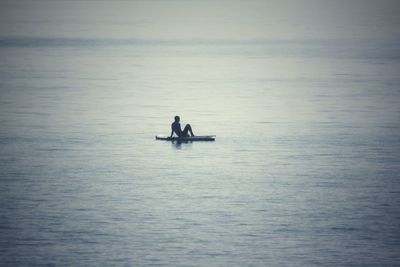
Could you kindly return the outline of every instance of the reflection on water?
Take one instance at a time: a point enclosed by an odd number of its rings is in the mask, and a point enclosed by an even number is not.
[[[59,265],[117,265],[128,262],[140,265],[234,265],[251,262],[260,267],[269,262],[274,265],[335,266],[361,265],[365,266],[396,265],[399,245],[397,209],[399,202],[399,123],[398,118],[399,76],[385,70],[399,67],[396,61],[385,61],[385,66],[371,59],[361,61],[343,58],[269,57],[259,45],[226,47],[227,53],[216,56],[223,47],[183,46],[165,47],[161,45],[152,47],[54,47],[43,49],[24,47],[1,47],[6,59],[2,65],[0,142],[1,174],[1,249],[5,265],[24,265],[52,263]],[[219,135],[216,142],[167,142],[154,140],[154,134],[169,134],[171,117],[178,113],[189,121],[199,135],[213,133]],[[260,56],[248,57],[248,50]]]
[[[399,202],[399,123],[398,118],[399,76],[385,70],[398,67],[398,62],[388,60],[384,66],[372,60],[296,57],[270,57],[263,53],[263,46],[228,46],[226,54],[216,57],[222,47],[166,46],[151,47],[56,47],[41,49],[26,47],[2,47],[7,63],[2,63],[1,108],[0,150],[1,166],[1,254],[6,265],[31,265],[34,255],[38,266],[48,262],[60,265],[118,265],[122,262],[133,262],[139,265],[163,264],[188,266],[193,265],[234,265],[251,262],[260,267],[268,261],[273,265],[334,266],[361,265],[366,266],[395,265],[399,245],[397,209]],[[170,119],[177,113],[189,121],[199,135],[213,133],[219,135],[216,142],[167,142],[154,140],[155,134],[170,134]],[[259,53],[258,57],[248,57],[247,52]],[[338,75],[338,65],[347,76]]]

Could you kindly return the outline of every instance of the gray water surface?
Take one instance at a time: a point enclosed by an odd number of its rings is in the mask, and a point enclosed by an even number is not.
[[[0,265],[5,266],[397,266],[400,259],[400,182],[400,60],[399,42],[390,39],[313,38],[305,39],[275,38],[270,39],[190,38],[123,38],[24,36],[6,36],[0,38]],[[218,135],[215,142],[174,143],[154,140],[156,134],[169,134],[174,115],[180,115],[183,124],[190,123],[197,135]],[[155,27],[151,22],[143,21],[144,25]]]

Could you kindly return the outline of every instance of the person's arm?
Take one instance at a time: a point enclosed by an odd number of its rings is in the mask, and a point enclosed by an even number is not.
[[[171,130],[171,134],[170,137],[172,138],[174,132],[175,131]]]

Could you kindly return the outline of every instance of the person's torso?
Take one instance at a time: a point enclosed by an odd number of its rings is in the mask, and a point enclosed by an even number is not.
[[[181,127],[179,122],[173,122],[171,126],[172,129],[175,133],[180,134],[182,132]]]

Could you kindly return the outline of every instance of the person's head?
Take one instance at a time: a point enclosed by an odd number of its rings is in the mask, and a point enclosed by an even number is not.
[[[179,116],[175,116],[174,120],[175,118],[175,122],[179,122],[180,121],[180,117]]]

